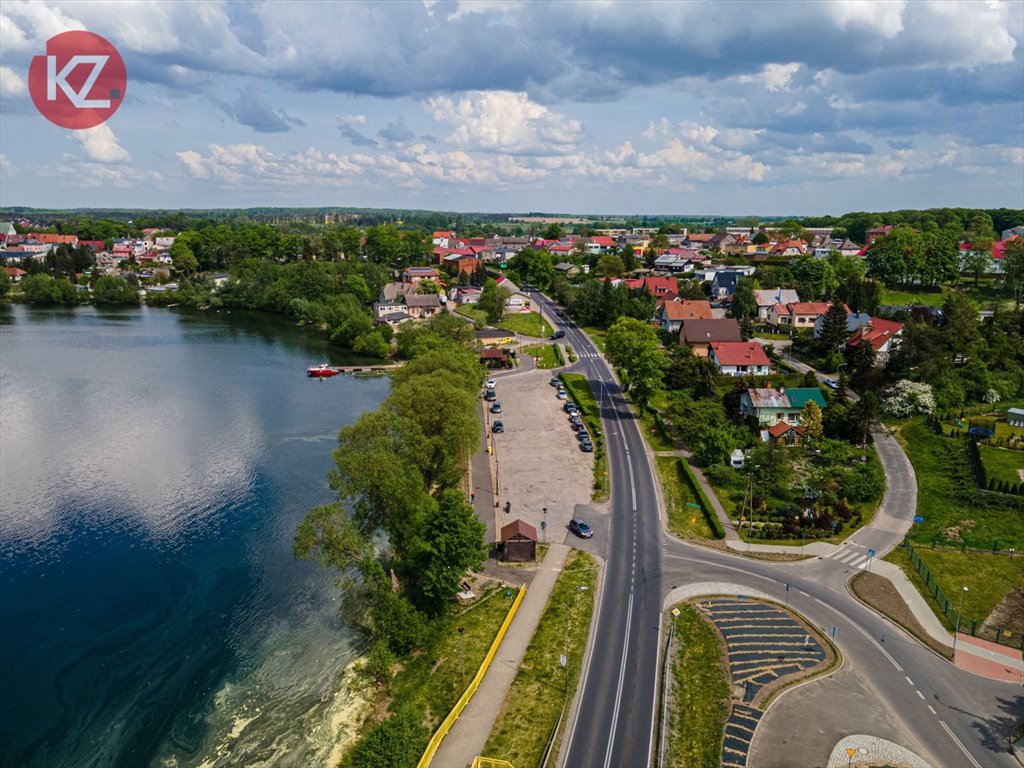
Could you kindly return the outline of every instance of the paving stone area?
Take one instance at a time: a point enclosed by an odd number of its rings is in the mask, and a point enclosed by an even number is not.
[[[762,689],[786,677],[802,673],[824,662],[828,656],[817,639],[789,613],[777,605],[730,597],[699,601],[700,608],[716,626],[726,641],[730,672],[734,686],[742,691],[742,703],[734,703],[725,730],[722,758],[722,767],[745,768],[755,731],[763,713],[754,703]]]

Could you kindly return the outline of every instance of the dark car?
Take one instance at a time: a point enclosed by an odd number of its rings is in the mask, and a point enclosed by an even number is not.
[[[552,340],[560,339],[565,337],[565,332],[562,330],[557,330],[552,334],[551,339]]]
[[[594,448],[593,443],[588,440],[585,440],[580,442],[580,447],[583,452],[593,452]]]
[[[578,536],[582,538],[591,538],[593,535],[593,531],[589,525],[586,522],[579,518],[573,518],[570,520],[569,529]]]
[[[497,414],[502,412],[501,403],[496,401],[492,403],[490,408],[490,412]]]
[[[584,429],[577,430],[577,439],[583,442],[591,442],[591,438],[588,432]]]
[[[563,410],[567,413],[572,414],[577,412],[578,410],[577,406],[572,402],[566,402],[563,406]]]
[[[502,420],[495,420],[492,425],[491,429],[492,433],[504,433],[504,428]]]
[[[561,385],[561,381],[558,376],[554,376],[548,381],[551,386],[557,387]]]
[[[492,402],[496,400],[496,393],[494,389],[488,389],[484,396],[486,401],[492,401]]]

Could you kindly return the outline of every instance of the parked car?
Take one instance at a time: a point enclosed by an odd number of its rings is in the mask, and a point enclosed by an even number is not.
[[[495,420],[492,425],[491,429],[492,433],[504,433],[504,428],[502,420]]]
[[[561,386],[561,379],[557,376],[553,376],[548,383],[552,386],[557,387]]]
[[[564,389],[560,389],[557,393],[557,398],[561,400],[566,400],[567,398],[567,394],[565,390]]]
[[[562,330],[557,330],[552,334],[551,339],[552,340],[560,339],[565,337],[565,332]]]
[[[569,529],[578,536],[582,538],[591,538],[593,535],[593,531],[589,525],[582,519],[574,517],[570,520]]]
[[[588,440],[580,442],[580,447],[583,452],[594,452],[594,447],[592,442]]]
[[[496,386],[496,381],[494,378],[490,378],[486,381],[486,385],[487,389],[494,389]]]
[[[492,401],[492,402],[496,400],[496,393],[494,389],[488,389],[484,396],[486,401]]]
[[[567,413],[571,414],[579,412],[577,406],[572,402],[566,402],[563,406],[563,410]]]
[[[580,429],[577,433],[577,439],[583,442],[590,442],[591,440],[589,433],[584,429]]]
[[[839,380],[831,378],[826,378],[824,381],[825,385],[834,390],[839,388]]]
[[[571,424],[575,428],[579,428],[583,426],[583,422],[577,415],[569,419]]]
[[[502,412],[501,402],[494,401],[490,408],[490,413],[498,414]]]

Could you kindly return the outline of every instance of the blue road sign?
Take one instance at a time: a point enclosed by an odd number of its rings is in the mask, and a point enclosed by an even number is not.
[[[913,519],[914,523],[920,523],[924,521],[923,517],[919,515],[915,515]]]
[[[868,552],[868,556],[870,557],[874,557],[875,555],[875,550],[873,549],[869,549]]]

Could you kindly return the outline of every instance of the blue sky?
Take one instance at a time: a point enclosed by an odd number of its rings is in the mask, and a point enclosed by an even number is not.
[[[1024,2],[840,0],[836,2],[509,2],[505,0],[373,2],[60,2],[5,0],[0,9],[0,204],[57,207],[244,207],[253,205],[407,207],[448,210],[619,213],[818,214],[933,206],[1024,207]],[[64,131],[36,113],[27,92],[27,68],[50,36],[70,29],[87,29],[112,41],[126,62],[129,80],[124,104],[108,123],[88,131]]]

